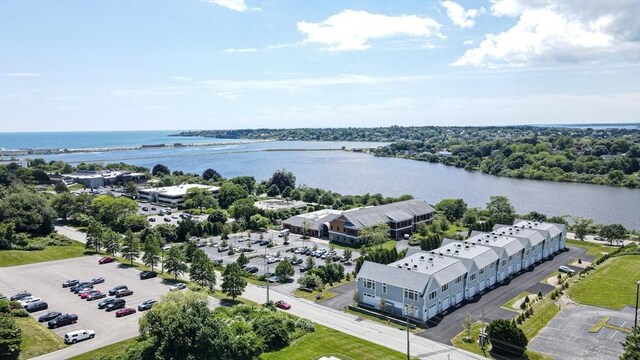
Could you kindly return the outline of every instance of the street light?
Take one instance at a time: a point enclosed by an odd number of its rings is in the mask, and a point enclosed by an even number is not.
[[[640,281],[637,281],[636,284],[636,301],[635,312],[634,329],[634,333],[637,333],[638,331],[638,306],[640,290]]]

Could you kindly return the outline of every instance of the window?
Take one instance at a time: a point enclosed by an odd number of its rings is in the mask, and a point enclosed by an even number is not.
[[[441,290],[442,292],[446,292],[448,289],[449,286],[450,285],[446,284],[442,286]]]
[[[483,274],[484,272],[484,268],[479,270],[479,274]]]
[[[437,294],[437,290],[432,291],[434,292],[429,293],[428,298],[428,300],[432,300],[436,298]]]
[[[507,260],[512,261],[513,257],[513,255],[508,257],[510,258]]]
[[[375,282],[370,280],[364,279],[364,286],[365,288],[375,290]]]
[[[387,285],[388,284],[384,283],[382,285],[382,291],[385,295],[387,292]]]
[[[502,260],[501,265],[501,266],[505,266],[506,264],[506,260]]]
[[[460,276],[455,279],[455,284],[457,284],[461,282],[462,280],[462,276]]]
[[[475,280],[476,276],[476,273],[474,273],[470,275],[470,281],[471,281]]]
[[[416,301],[418,300],[418,294],[416,291],[404,289],[404,297],[409,300]]]

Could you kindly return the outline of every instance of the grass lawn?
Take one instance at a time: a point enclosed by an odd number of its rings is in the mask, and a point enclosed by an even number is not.
[[[92,358],[104,355],[113,356],[124,354],[128,347],[135,344],[137,338],[133,338],[125,340],[109,345],[105,346],[77,356],[71,358],[68,360],[89,360]]]
[[[73,191],[80,190],[84,189],[84,185],[77,183],[67,186],[67,188],[69,191]]]
[[[0,267],[6,267],[33,263],[78,257],[94,253],[92,251],[85,249],[84,244],[74,241],[71,245],[63,246],[49,246],[42,250],[35,251],[15,250],[0,250]]]
[[[626,305],[635,306],[635,302],[636,286],[635,281],[640,278],[640,256],[634,255],[628,255],[626,256],[616,257],[609,259],[576,284],[569,288],[569,292],[572,298],[579,303],[615,309],[619,309]]]
[[[466,331],[464,330],[454,337],[451,342],[455,346],[459,348],[485,357],[490,359],[494,359],[494,357],[490,352],[491,346],[489,345],[483,350],[480,346],[478,341],[481,328],[481,322],[476,322],[472,327],[471,331],[473,342],[466,342],[463,340],[466,336]],[[509,358],[515,360],[551,360],[552,358],[544,354],[530,350],[526,350],[526,356],[518,358]],[[488,325],[488,323],[485,323],[485,330]]]
[[[344,312],[351,314],[360,318],[369,320],[387,326],[401,330],[406,331],[406,326],[398,324],[373,316],[345,308]],[[415,333],[419,333],[424,331],[429,328],[417,326],[413,329],[410,329],[410,332]]]
[[[28,359],[64,348],[66,346],[61,338],[41,324],[31,317],[26,317],[22,318],[14,318],[22,331],[22,337],[21,350],[19,359]]]
[[[528,295],[531,299],[532,295],[532,294],[526,291],[523,291],[515,297],[508,301],[508,302],[501,306],[502,308],[513,311],[517,311],[517,309],[514,309],[513,306],[514,303]]]
[[[334,297],[338,295],[330,290],[334,288],[346,284],[354,280],[346,281],[344,278],[341,282],[335,283],[331,286],[326,284],[322,291],[315,291],[309,292],[298,289],[294,290],[294,296],[306,299],[311,301],[326,300]],[[316,296],[321,295],[319,299]]]
[[[604,253],[609,253],[619,248],[618,247],[608,246],[577,240],[571,240],[567,239],[566,242],[567,245],[579,247],[587,249],[586,255],[599,257]]]
[[[523,331],[529,340],[533,339],[541,329],[545,327],[548,323],[560,310],[551,299],[550,297],[536,302],[533,306],[534,314],[519,326]]]
[[[264,360],[293,359],[316,359],[324,355],[332,355],[344,360],[357,359],[402,359],[407,358],[405,354],[378,345],[332,329],[316,324],[315,332],[306,335],[295,341],[288,347],[278,351],[264,354],[260,358]]]

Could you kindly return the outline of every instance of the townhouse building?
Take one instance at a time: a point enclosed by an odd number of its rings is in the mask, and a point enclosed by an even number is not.
[[[543,257],[545,258],[565,248],[566,232],[566,226],[563,224],[558,224],[545,222],[541,222],[528,220],[516,219],[513,226],[514,228],[529,229],[539,232],[545,239],[543,253]]]
[[[344,211],[341,215],[329,223],[329,240],[349,244],[358,244],[362,242],[362,235],[361,231],[363,228],[372,227],[383,224],[388,224],[390,235],[393,239],[399,239],[403,238],[405,234],[410,234],[415,231],[419,223],[431,223],[434,217],[435,211],[426,201],[419,199],[413,199],[404,201],[383,205]]]
[[[522,268],[524,269],[532,266],[543,259],[544,236],[540,233],[531,229],[526,229],[516,228],[512,226],[497,224],[492,231],[492,235],[498,235],[514,237],[519,240],[524,247],[524,252],[522,260]]]
[[[443,245],[430,253],[441,255],[460,260],[466,269],[466,273],[464,281],[464,299],[470,299],[478,293],[495,284],[497,279],[497,266],[500,258],[492,248],[479,245],[475,242],[453,240],[447,239],[447,241],[443,241]]]
[[[473,243],[492,248],[499,258],[499,262],[497,266],[497,282],[501,282],[512,274],[519,272],[522,268],[522,263],[525,250],[524,246],[517,238],[506,236],[473,231],[467,241]]]

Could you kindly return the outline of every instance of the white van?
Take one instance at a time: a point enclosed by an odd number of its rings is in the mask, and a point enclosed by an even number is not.
[[[279,237],[283,237],[289,235],[290,232],[289,229],[285,229],[281,231],[280,231],[278,235]]]
[[[76,342],[88,339],[91,339],[95,337],[95,331],[91,330],[76,330],[78,331],[73,331],[65,334],[64,337],[64,342],[67,344],[75,344]]]

